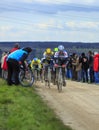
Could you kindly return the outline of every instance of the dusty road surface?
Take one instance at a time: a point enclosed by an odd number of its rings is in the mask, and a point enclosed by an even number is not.
[[[63,88],[63,90],[60,94],[57,90],[56,86],[53,86],[52,84],[51,88],[48,88],[48,87],[43,84],[45,83],[38,82],[37,85],[37,91],[41,96],[55,112],[64,123],[65,124],[70,126],[75,130],[99,130],[99,85],[90,84],[77,82],[68,80],[67,82],[67,86]]]

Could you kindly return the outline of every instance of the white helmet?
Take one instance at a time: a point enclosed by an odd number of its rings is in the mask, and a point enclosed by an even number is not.
[[[64,46],[63,45],[59,45],[58,48],[59,51],[63,51],[64,50]]]

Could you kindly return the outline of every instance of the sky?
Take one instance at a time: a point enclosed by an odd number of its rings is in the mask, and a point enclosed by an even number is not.
[[[99,0],[14,0],[2,0],[4,1],[0,1],[0,42],[5,41],[60,41],[65,42],[63,41],[74,42],[99,42]]]

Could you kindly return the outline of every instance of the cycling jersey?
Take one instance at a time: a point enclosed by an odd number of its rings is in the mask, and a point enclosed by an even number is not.
[[[66,64],[68,56],[67,52],[65,51],[61,52],[59,51],[57,52],[56,52],[54,56],[55,62],[57,64],[61,65]]]
[[[43,54],[43,56],[44,58],[49,60],[53,58],[52,57],[54,53],[52,52],[49,54],[48,55],[45,51]]]
[[[41,60],[39,59],[36,61],[32,60],[31,63],[31,68],[33,68],[33,66],[36,66],[36,68],[41,68]]]
[[[53,52],[52,52],[49,54],[46,53],[46,50],[43,54],[43,59],[42,57],[41,62],[45,65],[52,65],[53,63]]]

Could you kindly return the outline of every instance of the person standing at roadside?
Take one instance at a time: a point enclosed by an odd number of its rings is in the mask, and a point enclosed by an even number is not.
[[[94,55],[93,67],[94,71],[94,79],[95,77],[94,81],[95,79],[95,83],[99,83],[99,53],[97,52],[95,52]]]
[[[20,49],[19,43],[16,43],[13,48],[8,52],[11,53],[19,49]]]
[[[94,56],[92,51],[90,51],[88,52],[89,56],[88,58],[89,60],[89,77],[90,83],[93,83],[94,81],[94,75],[93,64]]]
[[[29,54],[32,50],[30,47],[24,47],[26,48],[19,49],[9,54],[7,58],[8,72],[7,83],[8,85],[12,85],[13,83],[12,78],[14,78],[14,84],[17,85],[19,84],[19,80],[18,77],[20,69],[20,64],[24,64],[22,65],[25,66],[25,63],[24,62],[27,58]]]
[[[8,55],[8,52],[4,52],[2,53],[1,64],[2,73],[1,77],[5,79],[6,79],[5,76],[6,74],[7,76],[7,64],[6,60]]]
[[[81,55],[81,59],[82,67],[82,82],[87,82],[88,84],[88,73],[89,63],[88,58],[85,54],[84,51]]]

